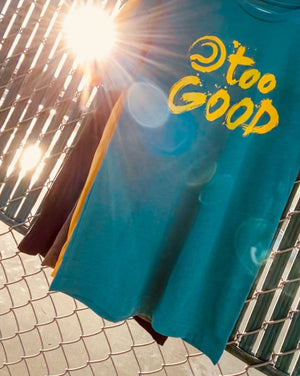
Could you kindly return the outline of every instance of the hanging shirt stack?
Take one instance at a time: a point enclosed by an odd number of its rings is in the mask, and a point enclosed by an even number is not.
[[[147,26],[143,21],[145,14],[135,14],[139,0],[128,0],[121,8],[116,17],[118,27],[126,30],[126,40],[119,40],[120,45],[128,43],[129,39],[134,39],[133,48],[134,53],[122,57],[120,52],[116,53],[109,65],[109,70],[115,72],[106,78],[107,65],[96,65],[92,76],[94,84],[99,84],[94,103],[94,112],[86,118],[80,129],[80,133],[76,142],[42,203],[38,216],[18,246],[20,251],[32,255],[40,254],[44,258],[41,265],[55,267],[60,251],[66,240],[72,216],[89,171],[93,156],[100,141],[106,124],[118,97],[133,79],[136,70],[151,40],[151,28],[155,25],[149,16]],[[148,318],[140,316],[133,317],[150,334],[157,343],[163,345],[167,337],[154,331]],[[106,12],[108,7],[113,7],[114,1],[106,3]],[[131,29],[134,24],[134,34],[128,35]],[[152,0],[154,4],[161,1]],[[143,30],[143,33],[137,33],[138,30]],[[121,75],[119,72],[122,65]]]
[[[74,208],[79,197],[86,180],[95,151],[101,139],[103,131],[114,104],[120,94],[118,91],[114,92],[107,92],[102,88],[98,88],[96,111],[82,127],[77,141],[44,200],[38,217],[26,235],[18,245],[19,251],[33,255],[39,254],[45,257],[43,264],[49,266],[54,267],[61,249],[66,239],[69,226]]]
[[[137,314],[148,317],[156,331],[167,336],[181,337],[209,356],[214,363],[218,361],[259,268],[268,254],[274,233],[300,166],[300,129],[298,115],[300,96],[300,52],[298,48],[300,27],[300,1],[216,0],[172,0],[155,7],[150,0],[142,0],[139,6],[158,18],[152,44],[136,79],[129,87],[122,111],[122,102],[118,101],[114,111],[122,114],[111,118],[96,152],[89,175],[71,224],[68,240],[62,250],[51,289],[64,292],[80,300],[106,319],[116,322]]]

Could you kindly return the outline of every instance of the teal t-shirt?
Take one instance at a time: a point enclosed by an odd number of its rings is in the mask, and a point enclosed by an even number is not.
[[[148,10],[158,18],[152,37],[152,45],[135,80],[129,87],[126,102],[103,163],[95,179],[51,289],[62,291],[80,300],[106,319],[117,321],[139,313],[151,318],[154,329],[164,335],[181,337],[205,353],[216,363],[219,359],[260,266],[267,256],[271,241],[300,166],[300,132],[299,113],[300,91],[300,1],[218,0],[173,0]],[[141,6],[150,8],[150,2],[142,0]]]

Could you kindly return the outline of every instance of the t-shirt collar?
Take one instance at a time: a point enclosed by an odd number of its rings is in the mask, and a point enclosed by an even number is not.
[[[292,18],[298,18],[300,21],[300,0],[238,0],[241,7],[248,13],[252,16],[259,19],[271,22],[277,22],[286,20]]]

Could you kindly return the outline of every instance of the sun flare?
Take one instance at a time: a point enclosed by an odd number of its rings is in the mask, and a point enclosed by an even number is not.
[[[86,6],[73,10],[67,17],[64,23],[63,29],[68,45],[74,52],[78,60],[82,63],[88,63],[94,61],[101,61],[109,55],[113,48],[115,40],[115,28],[113,20],[107,13],[97,6],[86,5]]]
[[[21,169],[25,172],[29,170],[32,170],[39,162],[41,158],[41,154],[42,154],[41,150],[38,146],[34,145],[28,147],[24,150],[22,154],[20,164],[21,162]]]

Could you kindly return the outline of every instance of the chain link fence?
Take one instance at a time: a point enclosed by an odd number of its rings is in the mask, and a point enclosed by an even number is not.
[[[0,240],[1,257],[0,290],[0,376],[78,375],[82,376],[95,375],[117,376],[148,375],[170,376],[183,375],[189,376],[208,375],[261,375],[254,368],[247,369],[245,364],[226,353],[217,366],[213,366],[207,357],[191,346],[179,339],[169,338],[163,346],[159,346],[144,329],[131,319],[118,323],[112,323],[102,319],[82,304],[63,294],[48,291],[51,269],[41,266],[40,256],[29,256],[18,252],[16,247],[22,236],[14,230],[2,224]]]
[[[258,367],[268,375],[281,376],[289,375],[294,376],[300,375],[300,254],[300,181],[299,176],[291,195],[278,227],[269,258],[257,277],[234,330],[227,348],[232,353],[240,357],[249,363]]]
[[[102,319],[82,304],[62,294],[48,291],[51,269],[41,266],[41,258],[20,253],[17,249],[17,245],[38,213],[38,209],[72,147],[80,135],[80,131],[89,120],[96,107],[97,87],[89,87],[75,61],[66,51],[62,38],[61,26],[68,9],[76,3],[62,0],[9,0],[1,2],[0,27],[0,198],[0,317],[0,376],[60,376],[64,375],[81,376],[96,375],[118,376],[147,375],[182,376],[220,376],[257,375],[300,376],[299,339],[300,326],[299,303],[299,264],[300,192],[298,180],[278,228],[269,260],[261,271],[248,299],[225,352],[218,365],[214,366],[206,356],[180,339],[168,338],[164,346],[159,346],[146,331],[131,319],[118,323],[112,323]],[[39,155],[32,170],[22,164],[26,151],[32,147],[39,149]]]

